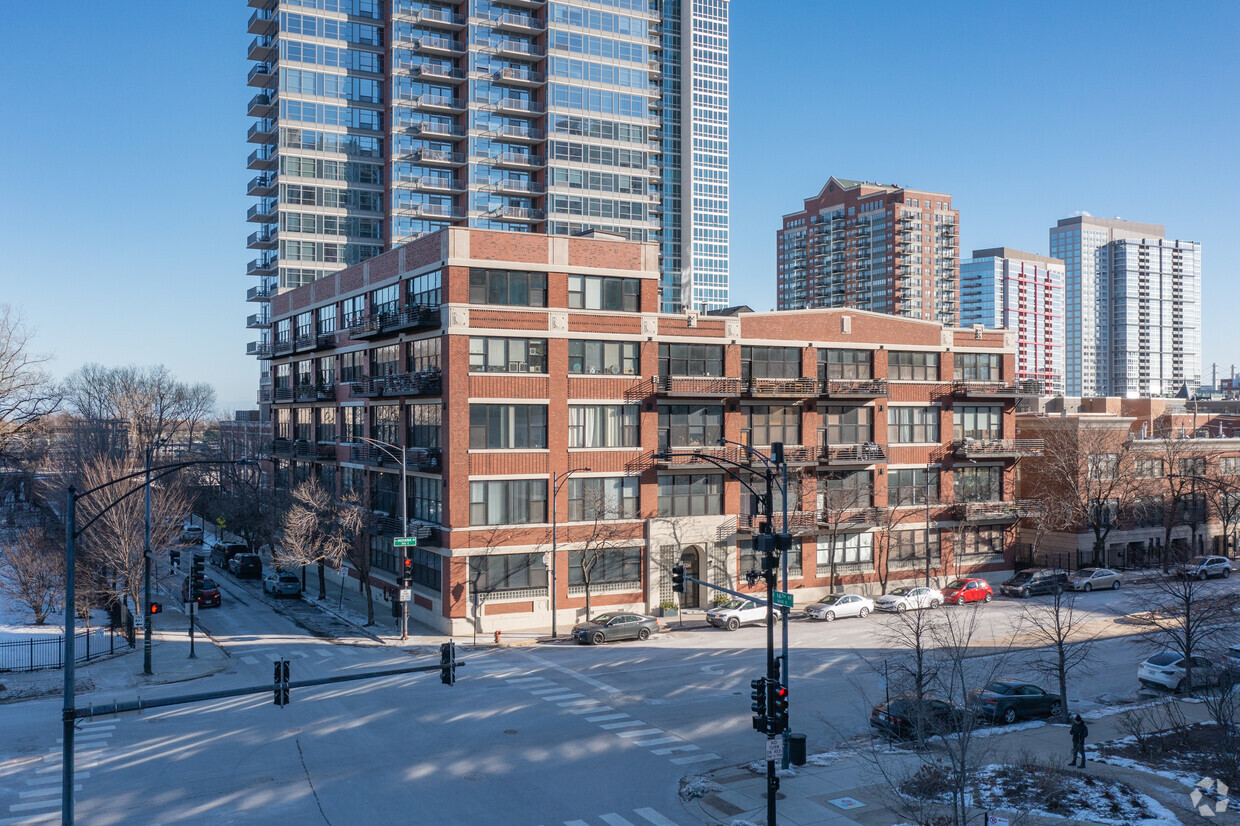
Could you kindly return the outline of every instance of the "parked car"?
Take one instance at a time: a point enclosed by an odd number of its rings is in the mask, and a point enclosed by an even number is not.
[[[220,607],[222,603],[222,597],[218,584],[209,577],[204,577],[203,588],[197,602],[200,607]],[[182,602],[186,603],[190,602],[190,579],[188,576],[184,578],[181,590]]]
[[[1233,570],[1230,562],[1226,557],[1216,556],[1196,557],[1191,559],[1179,566],[1178,571],[1179,575],[1188,578],[1195,578],[1201,580],[1214,577],[1228,578]]]
[[[228,562],[228,570],[241,579],[261,579],[263,568],[261,557],[257,554],[251,553],[236,553]]]
[[[187,525],[182,527],[179,538],[179,541],[184,544],[197,545],[201,544],[204,536],[202,527],[194,525]]]
[[[269,593],[278,598],[283,596],[300,597],[302,593],[302,588],[300,580],[296,575],[288,572],[272,572],[263,581],[263,589],[265,593]]]
[[[917,610],[927,608],[937,608],[941,606],[943,599],[939,591],[923,586],[910,587],[906,586],[897,588],[887,594],[878,597],[875,601],[875,607],[881,610],[891,612],[903,612],[909,610]]]
[[[217,542],[212,545],[209,557],[209,561],[213,566],[221,568],[227,568],[229,562],[236,554],[249,552],[248,546],[243,543]]]
[[[980,602],[989,603],[993,598],[993,589],[986,580],[978,578],[968,578],[954,580],[941,590],[941,594],[945,603],[953,603],[961,605],[971,602]]]
[[[1121,585],[1121,577],[1119,573],[1110,569],[1100,568],[1083,568],[1070,575],[1068,579],[1069,586],[1072,590],[1088,592],[1103,589],[1119,589]]]
[[[572,636],[579,644],[600,644],[611,641],[629,639],[647,640],[658,628],[656,618],[636,614],[618,613],[601,614],[586,622],[576,625],[572,630]]]
[[[870,727],[899,739],[912,739],[920,735],[926,737],[959,731],[963,726],[966,711],[957,704],[930,697],[919,699],[915,696],[901,696],[876,706],[871,710]]]
[[[989,682],[983,689],[970,692],[969,705],[974,712],[991,721],[1001,721],[1006,724],[1014,723],[1017,719],[1046,715],[1056,716],[1062,712],[1062,697],[1057,694],[1051,694],[1036,685],[1019,681],[1006,679]]]
[[[767,614],[767,605],[752,600],[735,598],[707,611],[706,618],[710,625],[735,630],[744,624],[765,621]]]
[[[1224,653],[1224,665],[1233,672],[1233,675],[1240,675],[1240,645],[1231,645]]]
[[[1186,688],[1184,681],[1186,677],[1185,659],[1181,654],[1171,651],[1163,651],[1148,658],[1138,666],[1138,680],[1147,687],[1161,687],[1177,692]],[[1192,682],[1194,688],[1215,685],[1219,682],[1223,669],[1204,656],[1194,655],[1192,659]]]
[[[1000,591],[1003,595],[1024,598],[1042,594],[1060,593],[1068,587],[1068,579],[1066,571],[1056,568],[1048,569],[1027,569],[1018,573],[1001,584]]]
[[[837,618],[857,616],[863,618],[869,615],[874,609],[874,601],[868,597],[852,594],[830,594],[811,604],[804,609],[804,614],[807,618],[831,621]]]

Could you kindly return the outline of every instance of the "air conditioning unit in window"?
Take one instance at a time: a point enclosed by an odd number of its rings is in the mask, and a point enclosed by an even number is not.
[[[512,373],[519,372],[528,372],[528,364],[524,362],[514,361],[510,361],[508,364],[508,372]]]

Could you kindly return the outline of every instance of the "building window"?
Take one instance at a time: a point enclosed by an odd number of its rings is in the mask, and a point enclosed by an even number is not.
[[[742,576],[749,571],[761,572],[763,561],[760,554],[754,550],[752,539],[742,538],[738,540],[739,571]],[[788,564],[790,571],[800,571],[802,567],[802,551],[800,542],[794,540],[792,549],[788,553]]]
[[[365,418],[365,408],[361,406],[341,407],[342,440],[346,442],[358,442],[360,437],[364,436]]]
[[[547,584],[547,571],[542,554],[512,554],[481,556],[473,556],[469,558],[470,580],[475,593],[483,594],[532,588],[545,588]]]
[[[589,569],[590,584],[613,583],[630,583],[639,584],[641,580],[641,569],[642,547],[619,547],[584,551],[578,550],[569,552],[569,585],[585,585],[585,577],[582,563]]]
[[[639,414],[637,405],[570,405],[568,409],[568,448],[636,447],[639,442]]]
[[[1182,476],[1202,476],[1206,473],[1207,467],[1207,461],[1205,457],[1192,457],[1178,459],[1178,473]]]
[[[939,443],[940,438],[939,429],[940,409],[936,407],[898,407],[888,406],[888,442],[905,444],[912,443]]]
[[[838,471],[825,473],[819,476],[817,497],[819,510],[824,518],[829,520],[844,510],[870,506],[872,502],[873,484],[870,470],[860,470],[858,471]]]
[[[340,378],[342,382],[354,382],[362,380],[364,376],[365,352],[360,350],[340,354],[341,364]]]
[[[406,281],[407,298],[408,304],[412,307],[420,306],[437,307],[441,304],[441,295],[442,271],[437,270],[432,272],[416,276]]]
[[[292,432],[291,423],[291,411],[288,407],[276,408],[275,415],[275,439],[290,440]]]
[[[314,312],[308,311],[295,316],[294,333],[296,339],[301,340],[308,339],[314,335]]]
[[[331,388],[335,383],[334,357],[328,356],[317,360],[317,381],[320,388],[324,390]]]
[[[537,339],[485,337],[470,337],[470,372],[512,373],[547,373],[547,339]]]
[[[838,349],[821,349],[817,351],[818,363],[818,380],[823,381],[831,379],[869,379],[873,377],[872,360],[872,351],[866,350]]]
[[[389,517],[395,517],[398,511],[399,503],[399,491],[400,483],[398,474],[373,472],[369,474],[370,478],[371,510],[384,514]]]
[[[437,449],[441,447],[442,404],[436,403],[420,403],[407,405],[407,445],[414,448]]]
[[[1132,510],[1133,527],[1140,528],[1162,527],[1164,523],[1164,499],[1160,496],[1139,496],[1134,499]]]
[[[1001,355],[996,353],[956,353],[954,359],[954,379],[968,381],[998,381],[1001,377],[1000,373]]]
[[[819,570],[829,570],[834,556],[834,565],[873,563],[873,533],[843,533],[834,535],[819,536],[817,540],[817,565]]]
[[[341,467],[342,494],[347,494],[351,493],[360,495],[364,487],[364,472],[362,469],[353,467]]]
[[[365,312],[365,297],[360,295],[349,298],[343,299],[341,303],[342,311],[342,322],[344,327],[350,327],[359,324],[363,320]]]
[[[632,342],[570,340],[568,344],[569,362],[569,374],[619,374],[634,375],[639,372],[639,344]]]
[[[442,556],[428,549],[414,547],[405,549],[411,562],[411,577],[414,584],[437,593],[441,592],[442,586]],[[387,540],[385,536],[385,545]]]
[[[1105,480],[1114,479],[1118,472],[1120,455],[1113,453],[1091,455],[1087,457],[1087,478],[1093,480]]]
[[[722,345],[676,343],[659,344],[659,374],[666,376],[723,376],[723,367],[724,349]]]
[[[471,304],[546,307],[547,273],[535,273],[520,271],[477,269],[471,269],[469,300]]]
[[[723,409],[721,405],[690,404],[686,405],[659,405],[659,449],[680,447],[715,446],[722,435],[723,423]]]
[[[954,501],[958,503],[998,501],[1002,499],[1001,478],[1001,469],[997,467],[958,467],[953,470]]]
[[[718,474],[677,474],[660,476],[658,480],[658,514],[662,517],[722,514],[722,477]]]
[[[748,444],[758,446],[768,446],[780,441],[786,445],[800,445],[800,407],[796,405],[755,405],[747,408],[748,414]]]
[[[800,348],[784,347],[742,346],[742,378],[801,378],[801,352]]]
[[[387,377],[397,375],[399,371],[399,350],[398,345],[390,345],[376,348],[370,351],[371,365],[369,374],[373,377]]]
[[[640,312],[640,302],[641,280],[634,278],[570,275],[568,279],[568,308],[573,309],[586,309],[625,312]]]
[[[536,480],[510,480],[470,481],[470,524],[474,526],[539,523],[546,522],[546,507],[547,483],[545,479]]]
[[[310,441],[313,437],[314,426],[313,419],[313,408],[296,408],[294,418],[294,438],[299,441]]]
[[[408,512],[410,518],[437,524],[441,522],[441,499],[442,483],[441,479],[434,477],[416,476],[410,475],[407,480]]]
[[[470,449],[545,449],[547,445],[547,405],[486,404],[470,404]]]
[[[415,373],[426,373],[439,371],[441,367],[441,337],[435,337],[419,339],[407,342],[406,347],[406,357],[409,371]]]
[[[927,531],[920,529],[894,532],[891,535],[891,545],[888,556],[888,567],[906,567],[896,563],[906,563],[919,560],[924,566],[926,560],[927,538]],[[937,530],[930,530],[929,534],[930,562],[935,565],[941,557],[941,533]]]
[[[1162,459],[1156,459],[1143,458],[1136,459],[1134,465],[1136,478],[1161,478],[1164,473],[1164,465]]]
[[[399,407],[395,405],[377,405],[370,408],[371,414],[371,437],[377,441],[386,443],[390,445],[397,445],[399,437]]]
[[[873,409],[865,406],[842,406],[831,405],[820,408],[822,423],[824,430],[824,446],[866,444],[874,441],[873,430]]]
[[[897,380],[910,380],[931,381],[939,379],[940,353],[922,352],[892,351],[889,355],[889,365],[888,374],[890,379]]]
[[[570,478],[568,484],[568,521],[594,521],[602,519],[626,519],[637,518],[639,511],[639,479],[635,477],[602,477],[598,478]]]
[[[336,332],[336,306],[331,304],[317,309],[317,334],[322,335]]]
[[[999,526],[980,526],[961,531],[957,534],[961,539],[961,547],[956,551],[959,556],[1004,554],[1004,529]]]
[[[295,385],[300,389],[313,388],[313,360],[307,359],[295,363]]]
[[[969,439],[978,440],[994,440],[1002,438],[1002,407],[957,406],[953,408],[954,434],[955,441],[962,442]]]
[[[928,494],[930,504],[937,504],[939,499],[940,473],[939,469],[911,468],[913,469],[888,469],[888,504],[893,507],[908,505],[925,505]]]
[[[1226,475],[1233,475],[1240,474],[1240,457],[1222,457],[1220,460],[1220,473]]]
[[[316,441],[330,443],[335,441],[337,434],[337,417],[335,408],[317,408]]]

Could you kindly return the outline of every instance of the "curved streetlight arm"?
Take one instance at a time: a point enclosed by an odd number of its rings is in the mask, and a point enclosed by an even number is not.
[[[403,463],[403,457],[391,450],[400,451],[401,447],[395,444],[386,442],[368,437],[355,436],[354,439],[371,445],[379,449],[394,460]]]
[[[691,456],[714,464],[741,484],[760,499],[765,500],[766,494],[758,491],[730,467],[725,466],[725,462],[743,470],[749,467],[742,464],[696,452],[675,454],[681,456]],[[656,457],[672,458],[672,453],[662,451],[655,454]],[[771,515],[767,513],[768,519]]]
[[[721,437],[716,442],[721,445],[733,445],[741,448],[748,455],[756,457],[769,469],[773,469],[773,465],[769,456],[765,455],[751,446]]]

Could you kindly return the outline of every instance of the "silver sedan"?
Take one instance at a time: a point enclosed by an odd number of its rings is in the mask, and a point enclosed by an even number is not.
[[[805,607],[804,613],[807,618],[831,621],[837,618],[857,616],[863,618],[869,615],[874,610],[874,602],[870,598],[853,594],[830,594]]]
[[[1119,589],[1121,585],[1121,578],[1119,573],[1110,569],[1100,568],[1085,568],[1077,571],[1069,576],[1069,586],[1075,591],[1088,591],[1107,589]]]

